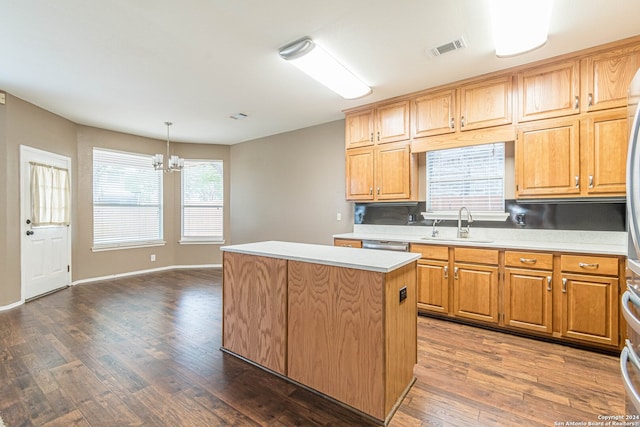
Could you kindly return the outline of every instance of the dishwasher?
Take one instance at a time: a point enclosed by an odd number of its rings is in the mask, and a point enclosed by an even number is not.
[[[386,250],[408,252],[409,250],[409,243],[405,242],[390,241],[382,240],[362,240],[362,249],[369,249]]]

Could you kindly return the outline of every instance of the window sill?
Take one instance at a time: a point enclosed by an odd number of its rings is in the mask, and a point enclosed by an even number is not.
[[[182,239],[177,242],[181,245],[225,245],[225,240],[210,239]]]
[[[506,212],[471,212],[471,215],[474,221],[493,221],[498,222],[505,221],[509,217],[510,213]],[[458,211],[444,211],[442,212],[421,212],[422,216],[427,220],[458,220]],[[463,220],[466,220],[467,216],[465,212],[462,216]]]
[[[148,242],[138,242],[127,244],[121,244],[103,245],[93,246],[91,249],[92,252],[98,252],[118,250],[125,249],[131,249],[151,247],[165,246],[167,241],[150,241]]]

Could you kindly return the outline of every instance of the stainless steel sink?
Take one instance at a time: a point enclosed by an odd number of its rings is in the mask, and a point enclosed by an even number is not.
[[[445,237],[423,237],[420,239],[424,240],[438,242],[453,242],[482,243],[493,243],[493,240],[484,239],[468,238],[463,238],[453,237],[449,238]]]

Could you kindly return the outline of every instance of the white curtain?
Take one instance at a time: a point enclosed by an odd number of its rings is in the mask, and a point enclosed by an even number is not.
[[[30,163],[31,169],[31,219],[34,226],[68,225],[70,216],[70,187],[68,170],[48,165],[34,163]]]

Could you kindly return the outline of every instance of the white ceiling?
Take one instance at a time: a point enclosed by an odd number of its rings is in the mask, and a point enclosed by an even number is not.
[[[171,141],[232,144],[343,118],[342,110],[414,91],[640,34],[640,0],[555,0],[548,43],[539,50],[503,60],[494,56],[489,26],[488,0],[64,0],[0,0],[0,89],[80,124],[162,139],[166,137],[165,121],[172,121]],[[309,36],[324,46],[374,89],[372,94],[359,100],[343,100],[278,57],[278,48],[303,36]],[[449,41],[463,35],[469,47],[434,59],[426,54],[426,50]],[[249,115],[245,120],[233,120],[228,117],[239,112]]]

